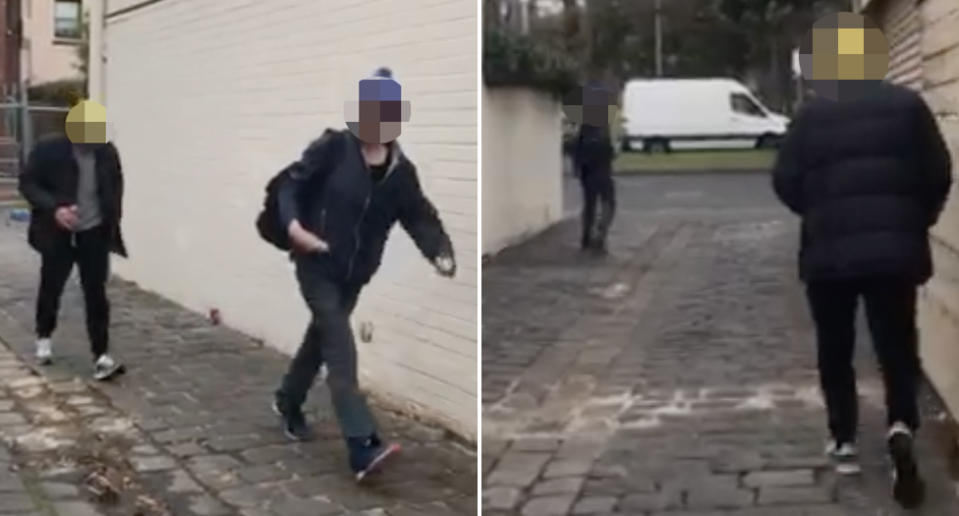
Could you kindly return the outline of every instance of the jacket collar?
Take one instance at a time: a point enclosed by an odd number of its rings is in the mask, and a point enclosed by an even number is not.
[[[391,160],[383,179],[385,180],[389,175],[405,161],[405,156],[398,141],[395,140],[387,144],[391,158]],[[363,159],[362,150],[362,142],[351,131],[347,131],[349,137],[359,154],[361,159]]]

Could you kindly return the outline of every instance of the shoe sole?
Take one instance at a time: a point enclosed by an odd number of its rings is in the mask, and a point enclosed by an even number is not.
[[[356,473],[356,481],[359,483],[371,474],[377,471],[380,466],[390,457],[398,453],[401,449],[400,445],[396,444],[391,444],[379,455],[375,458],[365,470]]]
[[[862,469],[860,465],[856,464],[836,464],[835,469],[836,473],[840,475],[847,476],[858,475],[862,473]]]
[[[286,437],[290,440],[294,442],[309,442],[314,438],[301,438],[290,432],[286,425],[285,418],[276,401],[272,401],[271,408],[275,415],[281,419],[283,423],[283,432]]]
[[[923,503],[925,495],[925,485],[919,474],[918,467],[914,457],[912,446],[912,438],[904,434],[899,434],[891,437],[889,441],[889,449],[894,468],[894,477],[893,494],[895,499],[904,509],[914,509]]]
[[[96,372],[93,376],[95,380],[100,381],[108,381],[116,377],[125,373],[126,369],[124,365],[118,364],[112,369],[105,373],[97,374]]]

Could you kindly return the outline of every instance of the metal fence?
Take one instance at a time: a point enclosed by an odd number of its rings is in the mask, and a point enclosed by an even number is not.
[[[6,102],[0,103],[0,175],[15,176],[37,140],[49,134],[63,133],[65,121],[69,108],[57,106],[46,106],[25,104],[9,97]]]

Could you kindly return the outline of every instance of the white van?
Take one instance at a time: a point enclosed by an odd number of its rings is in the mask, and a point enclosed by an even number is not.
[[[645,151],[657,150],[670,151],[672,142],[737,141],[756,147],[775,147],[788,129],[789,119],[764,107],[745,86],[735,80],[722,78],[700,79],[639,79],[628,81],[624,87],[622,105],[623,126],[622,143],[623,150],[630,150],[640,144]]]

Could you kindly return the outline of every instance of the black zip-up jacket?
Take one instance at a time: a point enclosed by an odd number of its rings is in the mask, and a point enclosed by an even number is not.
[[[380,265],[386,241],[395,222],[399,221],[425,257],[431,261],[440,256],[453,256],[452,245],[433,205],[423,194],[414,166],[403,154],[395,142],[391,144],[391,162],[383,179],[375,183],[361,153],[361,143],[350,131],[327,129],[321,137],[310,144],[279,191],[279,209],[282,227],[286,229],[295,217],[305,229],[315,234],[329,245],[329,251],[318,255],[317,259],[324,263],[332,278],[347,284],[362,285],[368,283]]]
[[[19,177],[19,190],[32,207],[31,221],[28,230],[28,240],[31,246],[41,254],[68,246],[71,233],[58,225],[54,215],[57,208],[76,204],[79,175],[79,168],[74,157],[72,143],[66,136],[59,135],[39,141],[29,155],[26,165]],[[127,252],[120,227],[122,215],[123,177],[118,151],[112,143],[96,145],[95,157],[98,192],[103,221],[111,237],[111,252],[127,257]]]
[[[608,128],[594,126],[582,124],[576,134],[573,153],[575,165],[588,173],[611,173],[611,167],[615,154]]]
[[[802,218],[799,264],[801,278],[808,281],[822,281],[895,276],[921,284],[932,275],[932,264],[928,230],[938,219],[951,186],[951,158],[932,114],[919,94],[902,87],[884,84],[863,98],[838,102],[826,99],[816,99],[805,105],[794,121],[779,152],[774,171],[774,188],[780,199]]]

